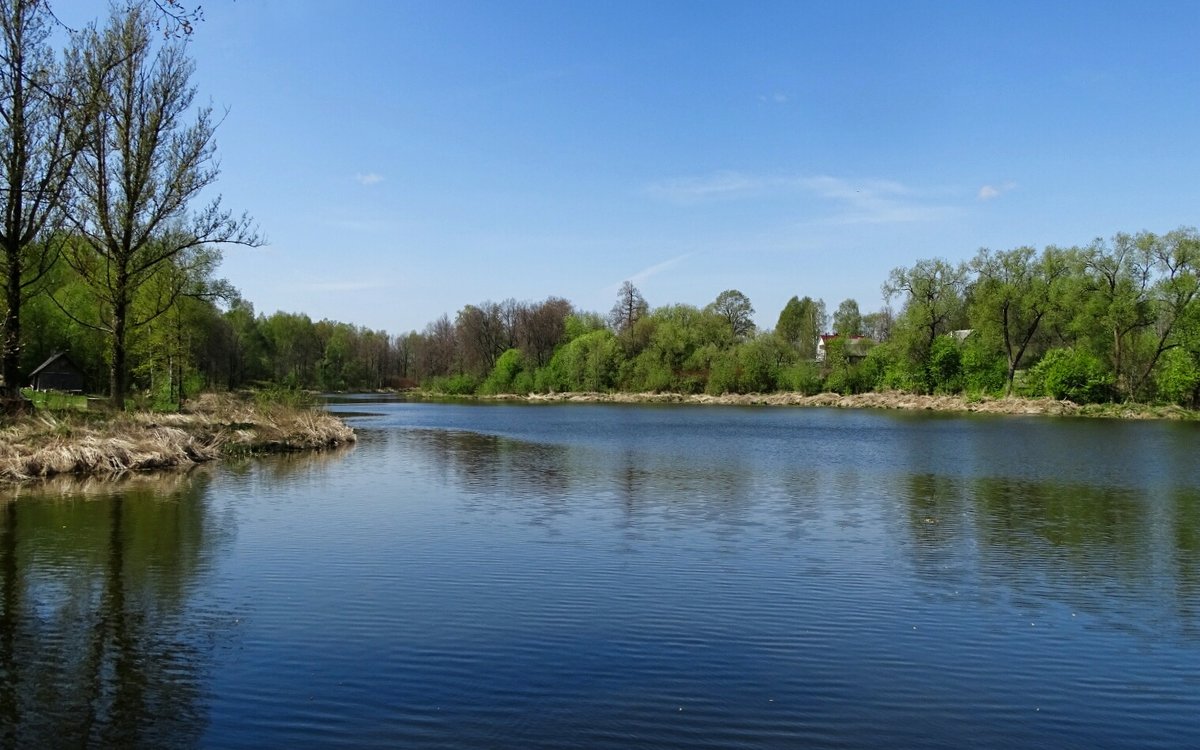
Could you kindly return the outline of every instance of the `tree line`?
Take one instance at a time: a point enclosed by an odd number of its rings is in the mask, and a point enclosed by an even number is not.
[[[446,315],[404,339],[404,378],[436,391],[459,394],[570,391],[664,391],[719,394],[778,391],[859,393],[873,390],[986,395],[1050,396],[1082,402],[1133,401],[1174,403],[1195,408],[1200,397],[1200,238],[1194,227],[1163,233],[1123,233],[1082,246],[983,250],[959,264],[935,257],[894,269],[881,286],[884,307],[864,314],[855,299],[843,300],[830,315],[822,299],[795,296],[784,305],[772,330],[755,330],[752,302],[736,288],[724,291],[704,308],[678,303],[652,308],[633,284],[624,283],[608,316],[579,311],[557,297],[540,303],[490,302],[463,307],[453,319]]]
[[[0,0],[0,270],[3,280],[2,369],[5,393],[12,397],[26,375],[50,354],[65,349],[84,370],[94,391],[104,382],[114,403],[123,406],[130,392],[159,405],[178,403],[199,390],[275,386],[330,390],[420,387],[451,394],[569,391],[668,391],[715,394],[777,391],[854,393],[885,388],[925,393],[1046,395],[1080,401],[1132,400],[1170,402],[1195,407],[1200,399],[1200,237],[1194,228],[1117,235],[1082,246],[981,250],[966,263],[930,258],[893,270],[882,285],[884,306],[866,313],[850,298],[829,312],[821,298],[797,295],[786,302],[772,329],[758,330],[751,300],[737,289],[724,290],[705,307],[677,303],[652,307],[632,282],[622,284],[607,315],[578,309],[565,299],[484,301],[441,316],[420,330],[398,335],[285,311],[262,316],[216,273],[224,244],[258,245],[262,241],[249,218],[223,209],[219,199],[197,209],[193,204],[218,176],[213,143],[216,119],[209,108],[196,106],[185,32],[162,33],[163,14],[179,7],[171,1],[118,5],[105,23],[70,33],[66,50],[51,49],[55,20],[45,0]]]

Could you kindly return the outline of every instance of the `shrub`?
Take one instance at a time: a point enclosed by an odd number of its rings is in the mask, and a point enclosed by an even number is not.
[[[1079,403],[1097,403],[1111,400],[1113,392],[1113,378],[1097,357],[1088,352],[1073,348],[1062,348],[1049,350],[1039,363],[1031,368],[1026,379],[1026,386],[1032,395],[1044,395],[1059,399],[1066,399]]]
[[[475,378],[468,374],[461,373],[455,375],[431,378],[423,384],[425,389],[434,393],[457,396],[466,395],[473,395],[479,385]]]
[[[1194,357],[1189,352],[1176,348],[1164,352],[1155,370],[1155,385],[1160,399],[1185,406],[1194,405],[1194,400],[1200,385],[1200,370]]]
[[[974,335],[968,338],[961,352],[962,378],[963,391],[973,394],[1001,394],[1007,385],[1007,364],[1004,358],[993,348],[989,346],[981,336]]]
[[[526,360],[521,351],[517,349],[508,349],[500,356],[488,377],[480,386],[479,391],[484,394],[491,394],[521,392],[528,393],[530,389],[517,390],[524,382],[531,382],[531,377],[521,378],[525,374]]]
[[[957,341],[949,336],[939,336],[934,341],[930,349],[929,360],[927,367],[927,386],[930,391],[938,393],[956,393],[962,390],[963,380],[962,354]]]
[[[823,380],[820,374],[819,366],[814,362],[805,362],[794,363],[780,370],[778,380],[778,387],[784,390],[801,393],[805,395],[814,395],[821,392],[823,385]]]

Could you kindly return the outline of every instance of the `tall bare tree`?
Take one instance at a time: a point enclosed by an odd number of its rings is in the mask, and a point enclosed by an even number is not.
[[[623,283],[618,291],[617,300],[609,314],[609,322],[619,334],[632,328],[635,323],[648,312],[649,306],[638,289],[628,280]]]
[[[77,55],[70,51],[60,59],[48,43],[54,20],[43,0],[0,0],[0,191],[0,272],[3,276],[4,303],[2,371],[5,396],[15,396],[20,386],[21,304],[55,262],[58,253],[50,238],[61,227],[71,172],[83,142],[82,125],[87,96],[81,86]]]
[[[200,107],[189,122],[196,91],[190,80],[194,67],[181,42],[169,40],[157,45],[151,40],[156,16],[142,4],[116,9],[104,31],[92,34],[83,60],[89,80],[107,79],[106,95],[92,118],[73,182],[80,200],[72,222],[81,240],[66,256],[97,296],[102,312],[98,321],[76,321],[108,333],[110,341],[110,398],[121,409],[128,390],[127,336],[130,329],[146,324],[168,310],[196,277],[184,271],[211,260],[212,246],[229,243],[254,246],[262,243],[248,215],[236,216],[222,208],[219,197],[195,213],[188,207],[218,176],[214,142],[215,124],[211,107]],[[133,315],[133,297],[152,279],[165,273],[179,281],[157,297],[155,303]],[[119,60],[110,74],[103,68],[107,59]]]

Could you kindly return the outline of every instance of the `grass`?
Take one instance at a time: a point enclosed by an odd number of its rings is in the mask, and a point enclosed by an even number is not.
[[[30,388],[21,389],[21,395],[32,403],[35,410],[46,411],[65,411],[69,410],[82,411],[88,411],[88,401],[86,396],[52,391],[36,391]]]
[[[144,412],[112,413],[39,410],[32,414],[0,425],[0,482],[16,482],[67,474],[113,474],[190,465],[211,461],[224,456],[241,456],[273,452],[325,449],[355,441],[354,432],[340,420],[324,411],[276,404],[262,404],[233,396],[206,395],[195,400],[180,412],[167,414]]]

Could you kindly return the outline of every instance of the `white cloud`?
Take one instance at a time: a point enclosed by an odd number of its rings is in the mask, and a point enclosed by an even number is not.
[[[644,268],[631,275],[625,279],[636,285],[643,284],[652,277],[677,265],[692,256],[694,254],[689,252]],[[611,285],[603,291],[607,293],[616,293],[620,286],[623,281]]]
[[[636,284],[643,283],[651,277],[671,268],[677,265],[691,256],[691,253],[686,253],[648,267],[641,270],[629,277],[630,281]]]
[[[786,93],[780,92],[775,92],[769,95],[765,94],[758,96],[760,101],[766,103],[783,104],[788,102],[791,98]]]
[[[374,172],[369,172],[367,173],[360,173],[356,174],[354,179],[362,185],[367,186],[375,185],[381,182],[385,179],[382,175]]]
[[[809,176],[757,176],[724,170],[705,177],[664,180],[647,186],[644,191],[653,198],[682,205],[759,197],[780,197],[792,193],[800,200],[805,195],[819,199],[833,208],[822,221],[838,224],[887,223],[930,221],[945,218],[953,209],[929,200],[930,191],[916,189],[894,180],[840,178],[827,175]]]
[[[347,280],[343,281],[313,282],[296,285],[299,290],[313,292],[354,292],[375,289],[387,288],[392,285],[386,282],[374,281],[356,281]]]
[[[721,171],[705,177],[668,179],[646,186],[644,191],[652,197],[674,203],[687,204],[715,199],[736,198],[763,188],[763,182],[760,178],[749,177],[734,171]]]
[[[838,224],[869,224],[902,223],[934,221],[944,218],[952,211],[950,207],[926,201],[922,192],[896,181],[875,179],[851,180],[827,176],[798,179],[798,184],[806,190],[839,206],[840,210],[826,218],[828,222]]]
[[[979,190],[977,197],[978,201],[989,201],[999,197],[1004,193],[1014,189],[1017,187],[1016,183],[1009,181],[997,185],[985,184]]]

